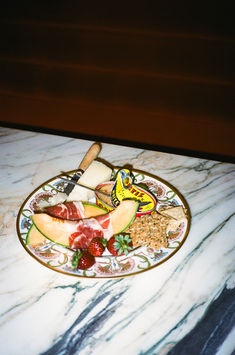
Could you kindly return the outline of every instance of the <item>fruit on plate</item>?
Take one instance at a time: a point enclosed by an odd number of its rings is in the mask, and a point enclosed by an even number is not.
[[[70,220],[78,220],[80,219],[94,217],[102,214],[106,214],[107,212],[105,209],[95,204],[86,202],[76,201],[71,201],[52,206],[50,206],[43,209],[43,211],[51,215],[52,216]]]
[[[111,237],[108,241],[107,244],[107,248],[111,254],[115,256],[126,255],[133,249],[132,241],[129,235],[128,234],[124,235],[120,234],[121,235],[116,235]]]
[[[31,225],[31,226],[27,234],[26,239],[26,244],[31,246],[34,247],[39,246],[37,245],[43,244],[46,240],[45,236],[42,235],[34,225]]]
[[[112,235],[120,233],[126,229],[131,224],[135,217],[139,204],[139,202],[135,200],[123,200],[117,208],[107,214],[85,219],[78,221],[72,221],[56,218],[44,213],[35,214],[31,216],[33,223],[39,231],[43,235],[50,240],[61,245],[75,249],[84,248],[86,250],[90,242],[94,237],[101,237],[106,239],[110,239]]]
[[[107,244],[107,240],[103,238],[97,237],[96,237],[92,239],[87,249],[89,253],[96,257],[98,257],[102,256],[105,250]]]
[[[62,216],[66,217],[74,218],[80,214],[81,218],[87,218],[94,217],[100,215],[106,214],[108,212],[101,207],[100,207],[93,203],[85,202],[66,202],[66,203],[48,207],[44,209],[50,214],[63,218]],[[26,244],[35,247],[40,244],[42,244],[46,241],[46,237],[36,228],[34,223],[30,228],[27,234],[26,239]]]
[[[94,265],[95,261],[95,257],[92,255],[86,250],[77,250],[73,255],[71,262],[73,268],[76,269],[80,269],[84,270],[88,269]]]

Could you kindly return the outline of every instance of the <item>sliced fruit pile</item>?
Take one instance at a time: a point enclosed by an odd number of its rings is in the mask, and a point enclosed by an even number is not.
[[[131,248],[130,240],[125,236],[116,236],[124,231],[132,222],[135,218],[139,203],[137,200],[123,200],[119,206],[112,211],[108,213],[97,206],[86,203],[78,207],[81,209],[83,218],[78,220],[71,220],[55,217],[49,214],[57,214],[64,216],[65,210],[69,206],[56,206],[56,208],[50,208],[48,211],[37,213],[31,216],[33,224],[27,235],[26,244],[33,246],[43,242],[44,238],[48,239],[58,244],[76,251],[72,260],[72,265],[77,264],[76,268],[86,269],[91,267],[95,261],[94,257],[102,255],[106,246],[109,251],[115,255],[120,255]]]
[[[107,211],[100,207],[95,204],[87,202],[65,202],[67,203],[59,204],[54,206],[50,206],[45,208],[41,211],[45,214],[48,214],[53,217],[57,217],[61,220],[65,219],[72,220],[78,220],[80,219],[94,217],[99,215],[103,215],[107,213]],[[33,247],[46,241],[46,239],[51,239],[45,233],[41,233],[38,228],[36,228],[34,222],[27,235],[26,244]],[[40,213],[31,217],[33,222],[36,215],[41,217],[36,217],[36,219],[41,219],[41,224],[44,218],[46,223],[47,216],[42,217]]]

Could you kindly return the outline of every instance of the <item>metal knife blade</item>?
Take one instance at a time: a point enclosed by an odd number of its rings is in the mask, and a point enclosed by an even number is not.
[[[70,177],[66,174],[63,174],[67,177],[65,178],[61,176],[60,175],[60,179],[71,184],[75,186],[79,186],[92,191],[95,192],[96,192],[105,196],[110,197],[110,194],[108,194],[94,188],[91,188],[91,187],[80,183],[67,178],[68,177]]]

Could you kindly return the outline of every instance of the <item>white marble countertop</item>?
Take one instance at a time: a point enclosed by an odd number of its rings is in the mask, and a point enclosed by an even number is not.
[[[146,272],[125,278],[111,279],[85,279],[61,274],[44,267],[30,256],[19,242],[16,230],[16,217],[22,204],[29,194],[45,181],[63,171],[69,171],[76,168],[87,150],[93,142],[84,140],[6,128],[0,128],[0,167],[1,171],[0,190],[1,245],[0,260],[0,332],[1,354],[7,355],[62,354],[121,354],[126,355],[145,354],[231,354],[235,347],[235,240],[234,236],[235,226],[235,166],[232,164],[103,143],[100,157],[114,165],[122,166],[128,163],[134,167],[158,176],[166,180],[179,190],[188,202],[192,218],[189,234],[184,244],[174,256],[159,266]]]

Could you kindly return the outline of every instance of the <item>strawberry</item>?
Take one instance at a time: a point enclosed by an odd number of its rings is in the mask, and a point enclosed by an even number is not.
[[[72,260],[71,262],[74,269],[80,269],[84,270],[88,269],[94,265],[95,261],[95,260],[94,256],[90,254],[87,250],[82,250],[78,249],[73,255]]]
[[[129,252],[129,251],[133,249],[132,242],[132,241],[128,234],[124,235],[119,234],[121,235],[116,235],[111,237],[108,242],[107,244],[107,248],[111,254],[116,256],[125,255],[123,254],[127,255]]]
[[[104,251],[107,244],[107,240],[103,238],[98,237],[94,237],[91,241],[88,247],[88,252],[92,255],[96,257],[98,257],[102,255]]]

